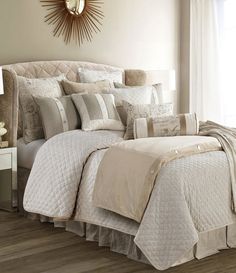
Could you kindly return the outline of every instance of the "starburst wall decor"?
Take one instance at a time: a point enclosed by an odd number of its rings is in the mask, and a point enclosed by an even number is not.
[[[67,44],[74,40],[80,45],[82,44],[84,40],[91,42],[94,33],[100,32],[100,27],[102,24],[102,19],[105,18],[101,8],[104,2],[97,0],[40,0],[43,6],[47,9],[48,13],[45,17],[45,22],[51,25],[55,26],[53,32],[54,36],[58,37],[63,36],[66,44]]]

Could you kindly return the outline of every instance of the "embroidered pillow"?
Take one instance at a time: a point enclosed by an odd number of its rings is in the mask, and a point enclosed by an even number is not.
[[[81,123],[80,119],[79,114],[70,96],[66,96],[59,98],[54,98],[36,97],[34,98],[40,110],[40,114],[42,121],[44,131],[45,139],[47,140],[57,134],[72,130],[78,129],[81,127]]]
[[[173,115],[173,105],[172,103],[160,104],[145,104],[133,105],[125,101],[123,103],[124,108],[127,113],[127,126],[124,138],[127,139],[132,139],[134,138],[133,131],[134,120],[140,118],[156,117]]]
[[[92,70],[80,68],[79,67],[78,71],[80,82],[85,83],[91,83],[104,80],[108,80],[113,86],[114,88],[113,82],[123,83],[123,72],[121,71],[114,71],[96,70]]]
[[[134,121],[134,138],[159,137],[173,136],[188,135],[197,135],[199,131],[199,123],[196,114],[182,114],[175,116],[162,117],[148,118],[139,118]]]
[[[93,83],[82,83],[72,82],[67,80],[63,80],[62,83],[64,90],[67,95],[69,95],[77,93],[100,93],[103,91],[109,91],[112,87],[113,89],[113,84],[112,84],[108,81],[107,80],[95,82]]]
[[[114,96],[110,94],[72,94],[72,98],[80,115],[82,122],[82,129],[86,131],[97,130],[103,130],[101,129],[110,130],[124,130],[124,127],[121,121],[118,113],[115,106],[114,100]]]
[[[25,142],[28,143],[38,139],[44,138],[42,123],[39,113],[39,110],[32,96],[53,97],[60,97],[64,94],[62,86],[60,84],[61,80],[65,79],[64,75],[61,76],[50,78],[31,79],[19,76],[18,75],[17,79],[19,90],[19,99],[22,116],[23,122],[23,137]]]

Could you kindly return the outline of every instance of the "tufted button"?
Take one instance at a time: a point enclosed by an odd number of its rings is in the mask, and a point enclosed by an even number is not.
[[[179,151],[177,150],[175,150],[175,154],[179,154]]]
[[[200,145],[197,145],[197,149],[200,150],[201,150],[201,149]]]
[[[152,170],[149,172],[153,175],[155,172],[156,171]]]

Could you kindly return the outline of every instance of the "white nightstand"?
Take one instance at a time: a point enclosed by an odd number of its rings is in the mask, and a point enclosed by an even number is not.
[[[12,147],[14,148],[4,148],[0,149],[0,209],[9,210],[7,211],[12,211],[16,210],[17,206],[17,151],[16,147]]]

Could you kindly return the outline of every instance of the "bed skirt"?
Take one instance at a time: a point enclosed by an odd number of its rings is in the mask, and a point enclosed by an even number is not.
[[[111,251],[125,255],[129,258],[136,261],[148,264],[150,264],[148,260],[138,247],[136,245],[134,241],[134,236],[127,234],[111,229],[91,224],[76,221],[58,222],[54,222],[47,217],[33,214],[28,214],[28,218],[32,220],[39,220],[42,222],[51,222],[55,227],[60,228],[64,228],[66,231],[74,233],[81,237],[83,237],[88,241],[92,241],[97,242],[99,246],[105,247],[109,247]],[[204,258],[215,254],[222,250],[230,248],[236,248],[236,223],[229,226],[203,233],[199,233],[199,240],[197,244],[180,260],[176,262],[173,266],[176,266],[190,261],[194,259],[198,259],[199,260]]]

